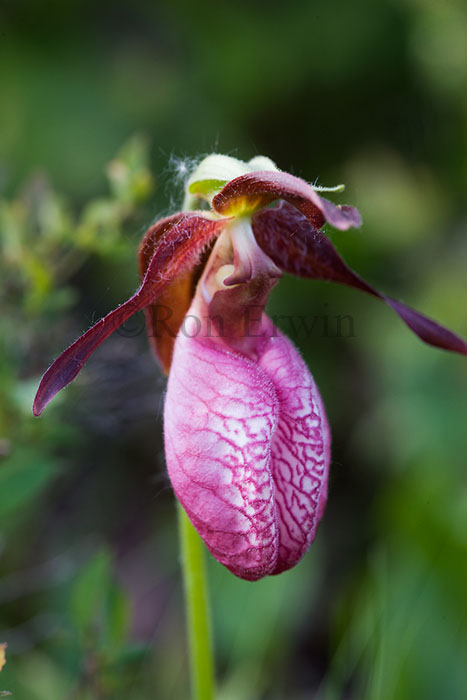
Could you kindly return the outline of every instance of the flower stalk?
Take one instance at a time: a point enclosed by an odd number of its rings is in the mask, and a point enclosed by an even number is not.
[[[179,534],[181,551],[181,558],[184,586],[186,621],[188,633],[191,686],[193,700],[212,700],[214,696],[214,669],[210,614],[203,542],[190,521],[182,505],[178,503]]]

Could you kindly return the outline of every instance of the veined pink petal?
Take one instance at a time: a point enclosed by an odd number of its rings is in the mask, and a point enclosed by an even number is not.
[[[279,529],[279,547],[278,558],[273,573],[277,574],[294,566],[304,555],[314,538],[326,504],[330,455],[330,433],[324,408],[320,394],[307,366],[290,340],[278,332],[270,321],[266,332],[269,339],[265,344],[258,364],[271,380],[275,388],[279,409],[279,419],[271,445],[271,471],[275,485],[275,498]]]
[[[191,328],[184,323],[185,333],[177,337],[168,385],[164,416],[166,455],[169,475],[176,494],[194,525],[214,556],[237,576],[249,580],[281,572],[297,563],[313,540],[326,500],[329,459],[329,432],[319,392],[304,362],[290,341],[265,318],[263,326],[266,336],[259,338],[254,359],[227,349],[220,339],[203,337],[195,333],[200,329],[194,320]]]

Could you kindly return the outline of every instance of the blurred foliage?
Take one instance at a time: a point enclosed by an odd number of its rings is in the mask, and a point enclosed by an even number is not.
[[[34,369],[34,354],[43,355],[55,334],[61,336],[60,327],[76,298],[73,281],[90,258],[126,260],[134,248],[124,237],[125,226],[141,226],[142,206],[154,190],[154,181],[149,171],[147,143],[140,137],[133,137],[107,166],[110,195],[92,200],[83,207],[79,215],[73,215],[71,206],[42,178],[32,178],[12,201],[5,199],[0,204],[0,236],[2,288],[0,300],[1,316],[1,371],[3,380],[0,407],[0,514],[6,556],[11,541],[11,560],[21,561],[21,552],[15,552],[15,537],[28,539],[27,531],[48,505],[43,495],[52,485],[62,468],[60,454],[76,450],[81,438],[79,430],[67,425],[67,419],[56,410],[50,421],[39,422],[30,417],[31,402],[38,376],[29,377],[29,372]],[[39,698],[68,697],[87,698],[104,697],[126,683],[124,676],[139,657],[138,647],[126,643],[129,618],[128,601],[115,579],[108,550],[104,548],[93,553],[73,572],[64,564],[66,578],[73,577],[61,595],[63,601],[56,612],[60,617],[60,624],[42,617],[31,619],[38,640],[49,637],[63,646],[60,656],[67,663],[62,669],[49,661],[44,665],[41,654],[35,652],[11,663],[12,687],[16,686],[16,667],[23,693]],[[4,589],[7,601],[36,591],[27,584],[30,572],[32,582],[37,574],[34,570],[19,577],[19,587],[9,585],[8,577],[0,581],[0,601]],[[39,588],[62,578],[60,571],[39,569]],[[33,637],[18,644],[34,644]],[[12,645],[15,651],[15,626]]]
[[[0,14],[0,642],[8,642],[7,663],[1,672],[1,687],[22,700],[178,699],[187,696],[187,667],[173,499],[165,472],[160,422],[164,382],[152,360],[139,318],[104,343],[77,380],[37,420],[31,417],[31,401],[41,373],[58,353],[94,320],[128,297],[137,284],[136,246],[152,219],[177,209],[182,199],[181,182],[198,156],[216,149],[246,159],[264,153],[286,170],[325,185],[345,181],[348,189],[334,200],[358,205],[366,225],[358,232],[328,232],[351,265],[381,289],[404,300],[467,336],[466,287],[467,248],[465,192],[467,185],[467,12],[464,0],[329,0],[205,2],[202,9],[187,0],[111,3],[4,0]],[[237,580],[209,557],[220,700],[406,700],[460,700],[465,697],[467,645],[467,498],[466,461],[467,371],[465,360],[422,346],[383,304],[351,290],[286,277],[275,289],[269,306],[306,357],[324,396],[333,433],[333,469],[327,513],[312,551],[293,571],[252,584]],[[311,334],[286,322],[289,315],[319,318]],[[336,317],[351,314],[354,333],[336,333]]]

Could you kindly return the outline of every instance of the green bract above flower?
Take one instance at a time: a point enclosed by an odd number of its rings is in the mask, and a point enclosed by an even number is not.
[[[258,156],[247,162],[228,156],[220,154],[211,154],[204,158],[199,164],[189,178],[186,184],[186,196],[183,209],[196,209],[198,200],[203,200],[211,203],[213,196],[219,192],[229,181],[246,174],[257,171],[268,171],[277,172],[278,168],[272,160],[264,156]]]

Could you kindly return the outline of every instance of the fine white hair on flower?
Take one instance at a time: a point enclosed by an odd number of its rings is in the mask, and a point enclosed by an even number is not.
[[[173,179],[178,183],[182,183],[184,184],[191,174],[197,167],[200,161],[204,157],[196,157],[196,158],[185,156],[176,156],[173,154],[169,156],[168,170]]]
[[[164,190],[170,202],[170,206],[172,211],[180,208],[180,200],[183,196],[186,184],[192,174],[196,169],[204,156],[193,157],[183,156],[177,156],[174,154],[169,154],[166,171],[167,180]]]

